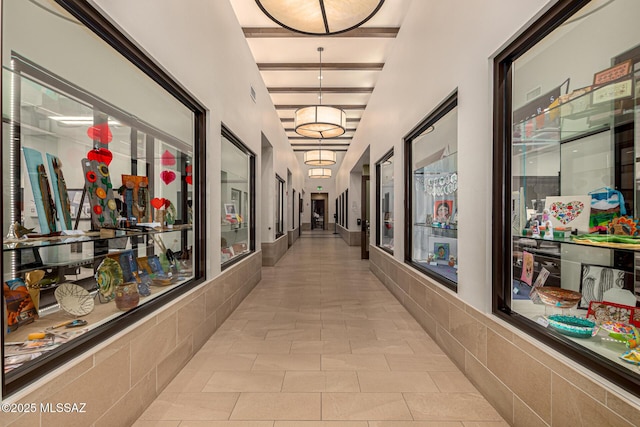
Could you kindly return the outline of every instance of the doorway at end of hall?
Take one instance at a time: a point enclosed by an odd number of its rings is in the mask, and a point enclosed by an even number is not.
[[[311,208],[311,230],[323,230],[327,229],[327,224],[326,220],[328,193],[312,193]]]

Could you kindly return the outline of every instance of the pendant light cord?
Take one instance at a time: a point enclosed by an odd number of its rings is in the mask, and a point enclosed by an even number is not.
[[[318,47],[319,57],[319,105],[322,105],[322,53],[324,49],[323,47]],[[321,138],[318,139],[319,155],[319,160],[321,164],[322,162],[322,155],[321,142]]]

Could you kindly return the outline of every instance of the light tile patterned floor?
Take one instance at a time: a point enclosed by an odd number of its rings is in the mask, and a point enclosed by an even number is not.
[[[369,270],[368,260],[360,260],[360,247],[347,247],[343,240],[328,233],[321,237],[301,236],[275,267],[263,268],[262,281],[137,421],[135,427],[187,427],[191,426],[232,427],[499,427],[508,425]]]

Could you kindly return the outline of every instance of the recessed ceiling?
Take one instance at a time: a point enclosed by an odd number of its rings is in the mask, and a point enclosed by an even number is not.
[[[386,0],[377,14],[358,29],[332,36],[309,36],[295,33],[280,27],[262,13],[255,0],[229,0],[246,37],[249,45],[293,149],[297,151],[309,147],[317,147],[317,140],[301,137],[293,131],[293,115],[296,108],[319,104],[319,62],[318,47],[323,47],[322,60],[322,104],[334,106],[344,109],[347,115],[347,132],[338,138],[324,140],[322,144],[337,149],[348,148],[386,60],[392,51],[400,25],[407,11],[410,0]]]

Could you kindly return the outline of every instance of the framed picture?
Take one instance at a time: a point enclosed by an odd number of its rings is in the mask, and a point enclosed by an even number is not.
[[[453,212],[453,200],[438,200],[434,202],[433,221],[438,222],[448,222],[450,219]]]
[[[606,69],[598,72],[594,74],[594,78],[593,85],[601,85],[616,80],[625,76],[629,74],[631,70],[631,59]]]
[[[633,274],[629,272],[609,266],[604,266],[588,264],[583,263],[581,268],[580,287],[580,292],[582,295],[578,308],[588,309],[589,305],[592,301],[601,302],[605,292],[612,288],[629,289],[633,289]]]
[[[436,260],[449,260],[449,256],[450,250],[449,243],[434,242],[434,255]]]
[[[225,209],[225,213],[227,216],[231,216],[234,217],[237,215],[236,206],[235,204],[224,204]]]
[[[596,104],[615,100],[625,98],[629,98],[633,93],[633,79],[629,78],[620,81],[605,85],[596,89],[592,92],[592,104]]]

